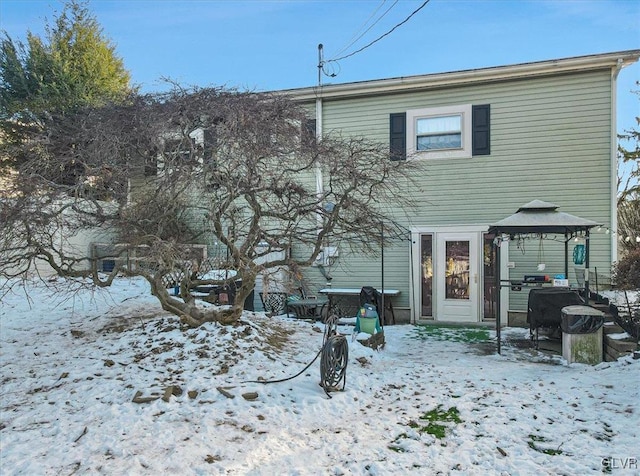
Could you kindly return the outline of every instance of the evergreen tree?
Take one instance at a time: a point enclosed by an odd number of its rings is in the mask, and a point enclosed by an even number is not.
[[[635,117],[637,129],[627,130],[625,133],[617,135],[620,141],[618,145],[618,153],[619,165],[629,168],[626,178],[619,177],[619,190],[618,203],[622,204],[628,199],[640,195],[640,132],[637,127],[640,126],[640,117]],[[626,141],[629,145],[625,146],[622,141]]]
[[[69,113],[84,107],[96,107],[112,102],[123,102],[134,89],[130,84],[130,76],[121,59],[116,54],[114,45],[105,37],[99,24],[88,8],[86,1],[71,0],[66,3],[62,12],[52,24],[46,24],[44,39],[27,31],[27,43],[16,42],[5,32],[0,44],[0,107],[1,155],[5,168],[20,160],[13,146],[20,143],[42,128],[46,120],[56,115]]]
[[[637,251],[640,247],[637,239],[640,235],[640,131],[638,127],[640,123],[640,117],[636,117],[636,128],[618,135],[619,140],[618,149],[618,167],[627,169],[626,174],[620,173],[618,180],[618,232],[621,239],[621,248],[623,255],[632,251]],[[637,260],[638,253],[635,254]]]

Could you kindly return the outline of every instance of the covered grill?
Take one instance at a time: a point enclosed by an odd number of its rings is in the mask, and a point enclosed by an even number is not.
[[[562,309],[567,306],[578,305],[584,305],[584,300],[577,291],[565,288],[535,288],[530,290],[528,299],[527,322],[529,326],[531,337],[535,344],[538,349],[539,328],[560,329],[562,321]]]

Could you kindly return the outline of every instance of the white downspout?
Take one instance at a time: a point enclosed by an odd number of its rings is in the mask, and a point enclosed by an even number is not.
[[[617,232],[618,228],[617,211],[617,205],[618,185],[617,181],[619,173],[617,155],[617,78],[621,69],[625,66],[623,61],[620,57],[617,61],[616,66],[612,68],[611,75],[611,135],[611,166],[612,170],[611,179],[611,232],[610,236],[611,244],[611,253],[610,260],[612,263],[618,260],[618,247]]]
[[[315,115],[316,123],[316,139],[319,143],[322,137],[323,127],[322,121],[323,113],[322,114],[323,105],[322,98],[317,96],[316,101]],[[316,176],[316,192],[319,198],[322,196],[324,190],[323,187],[323,179],[321,167],[317,163],[315,172]],[[319,216],[320,221],[323,218]]]
[[[319,95],[316,100],[316,141],[320,141],[322,137],[323,125],[322,126],[323,106],[322,98]],[[323,177],[321,166],[318,162],[315,169],[316,189],[316,194],[320,202],[324,194]],[[323,227],[323,217],[321,213],[317,213],[317,220],[318,234]]]

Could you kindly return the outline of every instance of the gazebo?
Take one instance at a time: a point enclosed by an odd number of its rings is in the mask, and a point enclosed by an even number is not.
[[[534,200],[518,208],[516,213],[499,221],[489,227],[489,233],[494,233],[496,237],[494,246],[499,247],[505,236],[511,239],[531,234],[540,234],[541,238],[543,234],[564,235],[565,269],[565,276],[568,276],[569,241],[580,233],[584,235],[585,242],[584,273],[584,289],[585,301],[588,302],[589,296],[589,237],[590,229],[600,224],[593,221],[558,211],[557,205],[539,200]],[[496,304],[496,322],[497,352],[501,353],[501,326],[500,291],[503,282],[499,265],[496,275],[496,287],[498,298]],[[511,288],[511,282],[507,285]],[[497,251],[496,256],[500,256]]]

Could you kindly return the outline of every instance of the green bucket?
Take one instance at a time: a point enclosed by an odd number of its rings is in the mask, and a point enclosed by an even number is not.
[[[360,331],[372,335],[376,333],[376,326],[378,318],[376,317],[359,317],[359,323]]]

